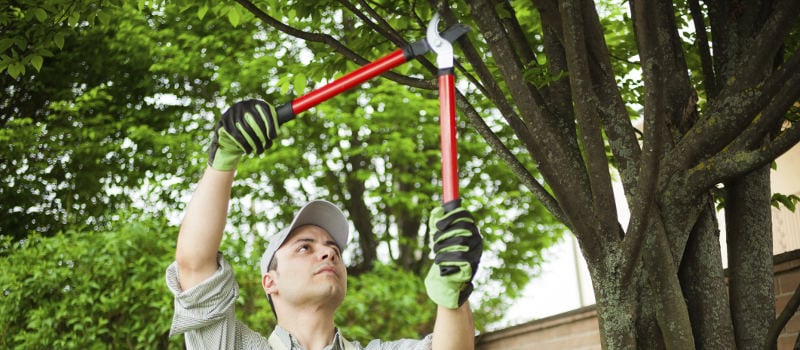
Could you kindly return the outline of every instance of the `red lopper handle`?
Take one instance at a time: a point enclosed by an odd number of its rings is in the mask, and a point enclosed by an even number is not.
[[[458,187],[458,172],[457,153],[455,111],[455,98],[454,75],[452,72],[440,72],[438,80],[440,107],[440,140],[442,163],[443,202],[447,203],[459,198]]]
[[[405,49],[398,49],[384,56],[343,76],[320,88],[297,98],[290,103],[283,104],[277,108],[278,120],[279,126],[295,118],[296,115],[313,107],[351,88],[406,62],[413,57],[408,54]]]

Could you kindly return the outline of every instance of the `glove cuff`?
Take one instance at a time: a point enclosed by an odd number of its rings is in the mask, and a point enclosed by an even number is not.
[[[216,157],[213,162],[209,161],[208,165],[216,170],[223,171],[232,171],[236,169],[241,157],[234,157],[230,158],[220,157]]]
[[[450,284],[442,279],[439,273],[439,268],[437,265],[433,265],[426,276],[425,281],[426,290],[429,297],[433,302],[440,306],[451,309],[457,309],[459,305],[459,290],[447,284]]]
[[[441,266],[434,264],[429,271],[424,281],[429,298],[435,303],[440,306],[451,309],[457,309],[467,301],[473,290],[473,286],[471,282],[458,282],[451,280],[441,275]]]
[[[444,212],[445,214],[450,212],[453,210],[458,209],[461,205],[461,200],[462,199],[458,198],[445,203],[443,203]]]
[[[210,147],[208,165],[216,170],[223,171],[231,171],[235,170],[243,154],[236,152],[228,152],[223,148],[219,147],[218,142],[213,142]]]

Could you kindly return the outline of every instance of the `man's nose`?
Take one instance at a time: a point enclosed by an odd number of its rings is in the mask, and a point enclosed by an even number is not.
[[[333,247],[328,246],[324,246],[320,251],[320,259],[323,260],[328,260],[335,261],[337,256],[336,251]]]

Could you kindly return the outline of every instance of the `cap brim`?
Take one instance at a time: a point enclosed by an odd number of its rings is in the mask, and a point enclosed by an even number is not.
[[[338,207],[331,203],[323,200],[316,200],[308,203],[298,212],[288,229],[289,233],[300,226],[311,225],[319,226],[325,230],[330,234],[342,251],[346,246],[349,234],[349,224],[344,214]]]

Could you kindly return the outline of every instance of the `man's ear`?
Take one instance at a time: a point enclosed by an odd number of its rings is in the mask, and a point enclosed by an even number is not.
[[[269,271],[269,272],[263,275],[262,278],[262,287],[267,295],[270,295],[275,293],[278,289],[277,290],[277,285],[273,275],[272,274],[277,272],[273,271]]]

